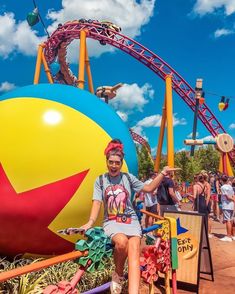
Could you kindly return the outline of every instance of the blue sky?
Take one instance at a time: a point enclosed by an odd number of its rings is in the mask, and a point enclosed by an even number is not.
[[[129,0],[54,0],[50,1],[36,0],[41,15],[50,33],[60,24],[73,19],[88,18],[102,20],[109,20],[122,27],[122,33],[134,39],[158,55],[172,67],[194,88],[196,79],[202,77],[206,103],[229,134],[235,139],[235,119],[234,115],[235,103],[235,60],[234,56],[235,34],[235,0],[141,0],[137,1]],[[161,112],[165,86],[163,81],[150,70],[125,53],[109,46],[101,46],[98,42],[88,41],[88,47],[94,84],[95,88],[102,85],[114,85],[120,82],[124,84],[111,104],[127,124],[149,141],[154,155],[158,140]],[[26,22],[26,16],[33,8],[33,1],[29,0],[16,1],[12,0],[0,1],[0,94],[10,90],[15,87],[20,87],[32,84],[36,57],[37,45],[47,38],[40,23],[30,29]],[[193,113],[177,94],[173,94],[175,123],[174,130],[175,150],[190,149],[183,144],[183,140],[188,137],[192,131]],[[69,49],[68,56],[72,71],[77,74],[77,61],[78,43],[74,42]],[[218,111],[218,104],[222,95],[230,98],[229,108],[223,112]],[[211,136],[199,120],[198,125],[198,137],[203,138]],[[41,82],[45,82],[46,78],[42,75]]]

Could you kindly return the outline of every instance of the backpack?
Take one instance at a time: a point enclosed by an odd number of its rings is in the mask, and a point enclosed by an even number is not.
[[[159,204],[162,205],[170,205],[174,204],[173,201],[170,196],[168,190],[165,186],[163,181],[159,186],[157,190],[157,199]]]

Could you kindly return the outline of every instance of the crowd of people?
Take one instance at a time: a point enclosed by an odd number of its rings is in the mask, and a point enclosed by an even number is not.
[[[182,201],[185,197],[190,200],[191,205],[184,206],[184,210],[192,210],[206,215],[205,219],[209,238],[213,238],[213,230],[212,221],[216,221],[225,224],[226,228],[226,235],[219,240],[229,242],[235,241],[235,216],[234,212],[235,204],[234,206],[235,198],[235,177],[228,177],[227,175],[218,173],[214,174],[203,170],[200,173],[195,175],[192,183],[186,182],[181,183],[175,179],[173,170],[166,175],[156,191],[151,194],[141,195],[147,211],[153,212],[162,216],[165,211],[178,211],[182,209]],[[153,222],[153,220],[148,221],[148,217],[144,224],[150,226]],[[155,176],[151,172],[151,178]],[[152,202],[148,201],[152,198]]]

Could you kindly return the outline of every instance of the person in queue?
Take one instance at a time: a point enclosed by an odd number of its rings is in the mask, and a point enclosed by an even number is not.
[[[136,214],[132,206],[130,195],[132,191],[148,193],[153,192],[159,185],[165,176],[171,171],[171,167],[164,167],[162,171],[155,177],[151,183],[145,184],[131,174],[123,173],[121,171],[124,156],[123,145],[119,139],[113,139],[107,146],[104,153],[106,157],[107,173],[102,175],[102,180],[98,177],[95,182],[94,187],[93,200],[89,221],[80,228],[86,231],[92,227],[96,221],[99,214],[102,202],[104,206],[104,216],[103,227],[105,234],[111,238],[114,245],[114,256],[115,270],[112,275],[112,279],[110,288],[111,292],[116,294],[121,293],[122,289],[123,276],[124,267],[126,259],[128,258],[128,294],[139,294],[140,274],[140,241],[142,234],[141,228]]]
[[[223,218],[224,222],[226,225],[226,236],[225,236],[219,240],[229,242],[235,241],[235,236],[233,230],[233,220],[234,210],[235,204],[234,206],[235,198],[234,191],[232,185],[229,181],[229,177],[226,175],[221,175],[221,180],[223,184],[221,187],[221,200],[222,204]]]
[[[220,221],[220,214],[218,200],[218,196],[219,192],[218,187],[218,182],[216,177],[213,173],[212,175],[211,173],[209,182],[211,186],[211,200],[213,215],[214,220],[216,221]]]
[[[207,180],[208,180],[208,176],[204,170],[200,172],[200,173],[197,177],[197,181],[194,183],[193,188],[193,196],[194,202],[193,206],[194,210],[205,215],[205,221],[208,232],[208,235],[210,239],[212,237],[211,230],[211,223],[209,219],[210,207],[210,203],[211,187]]]
[[[174,176],[174,172],[170,170],[164,178],[162,182],[161,182],[157,191],[157,199],[160,206],[160,215],[163,216],[164,216],[164,212],[171,211],[178,211],[177,206],[178,206],[180,201],[179,200],[176,195],[174,190],[175,184],[173,180]]]
[[[158,214],[158,208],[157,195],[156,197],[157,190],[154,190],[154,191],[150,193],[146,193],[143,195],[144,199],[145,207],[146,211],[150,212],[151,213]],[[145,228],[152,226],[154,222],[154,217],[150,216],[151,215],[146,215],[145,218]],[[145,184],[150,184],[157,175],[158,174],[152,171],[149,174],[149,178],[148,180],[143,183]]]

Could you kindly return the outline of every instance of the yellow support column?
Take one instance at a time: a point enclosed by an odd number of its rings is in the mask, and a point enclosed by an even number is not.
[[[83,30],[81,30],[80,35],[80,47],[79,60],[79,64],[78,81],[78,88],[83,89],[84,89],[85,77],[85,61],[86,43],[86,32]]]
[[[38,49],[36,64],[34,78],[34,82],[32,83],[37,84],[39,83],[40,75],[41,66],[42,60],[42,54],[44,45],[43,44],[39,44]]]
[[[172,77],[169,75],[167,75],[166,78],[166,110],[167,130],[167,157],[168,165],[172,167],[174,167],[174,145],[173,126],[173,113],[172,94]]]
[[[220,153],[220,159],[219,164],[219,168],[218,168],[220,173],[224,173],[223,168],[223,156],[221,151]]]
[[[42,60],[44,67],[45,72],[48,80],[50,84],[53,84],[53,79],[51,75],[50,70],[46,61],[45,56],[43,50],[42,53]]]
[[[227,169],[228,175],[229,177],[233,177],[234,176],[231,164],[227,153],[226,152],[226,157]]]
[[[88,80],[88,84],[89,90],[93,95],[94,93],[94,89],[93,84],[91,71],[90,66],[89,58],[88,53],[87,47],[86,45],[85,56],[85,66]]]
[[[164,136],[166,120],[166,98],[165,96],[164,103],[164,104],[162,108],[162,117],[160,131],[158,143],[157,149],[156,158],[154,166],[154,171],[157,172],[159,171],[161,158],[162,149]]]

